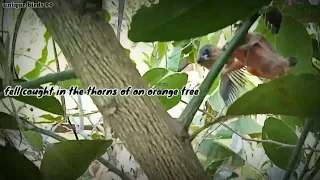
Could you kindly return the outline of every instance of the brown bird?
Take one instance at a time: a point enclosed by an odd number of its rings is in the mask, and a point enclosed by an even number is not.
[[[247,72],[260,78],[273,79],[287,74],[289,69],[297,64],[297,59],[293,57],[286,58],[282,57],[279,53],[262,35],[254,33],[247,33],[244,44],[240,45],[233,53],[231,57],[221,72],[221,82],[219,91],[221,95],[227,106],[229,106],[234,100],[240,96],[239,87],[243,87],[249,82],[245,74]],[[200,65],[210,69],[222,52],[223,50],[210,44],[208,44],[200,49],[197,61]]]

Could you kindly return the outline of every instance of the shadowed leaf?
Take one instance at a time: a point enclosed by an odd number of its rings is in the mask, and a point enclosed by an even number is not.
[[[297,143],[298,139],[296,135],[292,129],[280,120],[273,118],[268,118],[265,122],[262,131],[262,139],[265,140],[271,140],[276,141],[282,143],[295,145]],[[274,164],[279,167],[283,169],[286,169],[293,151],[295,149],[288,147],[283,147],[279,145],[268,143],[262,143],[262,144],[267,155]]]
[[[84,173],[92,161],[94,160],[106,152],[108,147],[112,144],[112,140],[74,140],[70,141],[67,141],[56,143],[49,147],[47,149],[44,155],[40,168],[43,173],[45,180],[70,179],[76,179]]]
[[[247,0],[245,3],[241,0],[224,0],[223,2],[216,0],[206,1],[208,0],[195,0],[191,1],[175,0],[163,0],[156,4],[149,7],[143,7],[134,15],[128,35],[129,39],[135,42],[142,41],[146,42],[161,41],[169,41],[173,40],[177,41],[206,35],[219,30],[237,21],[247,18],[256,12],[260,8],[265,5],[267,5],[272,1],[268,0]]]
[[[231,105],[227,111],[227,115],[239,115],[262,114],[277,114],[293,116],[309,117],[316,116],[316,117],[320,115],[319,106],[320,108],[320,76],[312,74],[301,74],[299,75],[290,75],[279,78],[267,83],[260,85],[252,90],[246,93],[237,100]]]
[[[13,180],[17,179],[30,180],[43,180],[42,175],[37,166],[36,166],[22,154],[14,148],[10,146],[1,146],[0,144],[0,175],[1,179],[3,178],[6,180]]]

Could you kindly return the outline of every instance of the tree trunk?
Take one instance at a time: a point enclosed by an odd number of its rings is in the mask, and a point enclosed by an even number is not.
[[[154,97],[146,96],[118,96],[91,96],[98,109],[114,131],[124,143],[128,149],[143,169],[150,180],[204,180],[208,179],[198,159],[192,149],[190,143],[181,142],[175,135],[174,130],[167,124],[173,120],[168,114],[158,99]],[[54,7],[50,9],[45,9],[35,8],[34,10],[47,28],[55,40],[62,50],[66,58],[85,87],[92,86],[99,88],[126,88],[131,85],[134,88],[148,88],[146,84],[118,41],[112,28],[104,19],[86,21],[79,15],[71,4],[71,0],[49,0],[54,3]]]

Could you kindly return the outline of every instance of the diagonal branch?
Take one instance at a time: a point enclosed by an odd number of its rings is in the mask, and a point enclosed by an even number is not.
[[[308,118],[306,122],[305,126],[301,134],[297,145],[292,153],[287,169],[285,176],[283,179],[284,180],[289,180],[294,167],[299,159],[300,155],[299,155],[302,149],[303,145],[312,126],[315,121],[314,119]]]

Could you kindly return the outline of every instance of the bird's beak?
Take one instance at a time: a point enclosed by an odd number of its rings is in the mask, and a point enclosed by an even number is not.
[[[197,62],[198,63],[200,63],[209,59],[210,58],[206,55],[205,55],[198,57]]]

